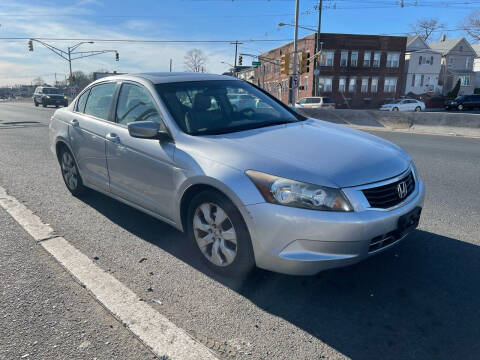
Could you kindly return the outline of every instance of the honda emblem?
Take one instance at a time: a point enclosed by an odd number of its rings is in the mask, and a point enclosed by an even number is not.
[[[397,185],[397,190],[399,198],[402,199],[406,197],[408,192],[408,190],[407,185],[405,181],[401,182]]]

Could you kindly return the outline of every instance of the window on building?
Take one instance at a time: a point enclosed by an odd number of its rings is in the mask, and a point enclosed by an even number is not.
[[[308,89],[308,76],[305,76],[304,81],[304,89],[307,93]]]
[[[348,63],[348,51],[341,51],[341,55],[340,64],[341,67],[347,67]]]
[[[386,77],[385,79],[384,86],[384,92],[387,93],[394,93],[396,92],[397,78],[390,77]]]
[[[340,77],[339,80],[339,86],[338,91],[342,93],[345,93],[346,89],[346,78],[344,77]]]
[[[373,61],[373,67],[378,68],[380,67],[380,61],[381,53],[379,52],[374,52]]]
[[[366,51],[364,52],[363,67],[370,67],[371,52],[370,51]]]
[[[352,50],[351,55],[350,63],[352,67],[357,67],[358,65],[358,51],[353,51]]]
[[[415,74],[412,74],[412,78],[411,85],[413,88],[415,85]]]
[[[363,93],[367,93],[368,91],[368,85],[369,79],[368,77],[364,77],[362,78],[361,87],[361,92]]]
[[[433,65],[433,61],[434,59],[432,55],[430,58],[430,65]]]
[[[470,69],[472,64],[472,60],[471,57],[466,57],[466,69]]]
[[[448,66],[448,68],[452,68],[454,63],[454,61],[453,57],[449,57],[448,60],[447,68]]]
[[[400,54],[398,53],[387,53],[387,58],[386,67],[390,68],[394,68],[399,67],[399,60]]]
[[[331,92],[332,90],[332,78],[330,77],[319,77],[318,82],[319,90],[323,92]]]
[[[320,66],[327,66],[332,67],[333,65],[334,55],[334,51],[323,51],[322,57],[321,55],[320,58]]]
[[[355,92],[356,88],[356,79],[357,78],[353,77],[349,79],[349,92]]]
[[[421,77],[420,86],[423,86],[424,84],[424,76],[422,73]]]
[[[371,92],[373,93],[377,93],[378,91],[378,79],[379,78],[375,77],[371,79]]]
[[[470,76],[468,75],[464,75],[459,77],[460,81],[460,85],[463,86],[470,86]]]
[[[423,64],[422,63],[422,56],[419,56],[419,65]]]
[[[419,87],[421,82],[421,77],[420,75],[416,75],[415,78],[415,87]]]

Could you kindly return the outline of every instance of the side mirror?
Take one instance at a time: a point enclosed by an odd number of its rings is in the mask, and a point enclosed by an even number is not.
[[[171,137],[167,130],[160,126],[157,122],[151,121],[139,121],[137,122],[132,122],[128,124],[128,129],[130,136],[137,138],[152,139],[171,139]]]

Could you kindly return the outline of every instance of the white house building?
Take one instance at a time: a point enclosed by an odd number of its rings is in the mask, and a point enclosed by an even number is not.
[[[475,51],[476,52],[476,56],[474,60],[473,70],[475,74],[475,88],[480,88],[480,44],[473,44],[472,47]]]
[[[431,49],[419,35],[408,37],[407,41],[405,57],[405,69],[406,73],[405,80],[405,94],[412,93],[419,95],[420,94],[441,92],[441,87],[438,86],[439,78],[441,67],[441,61],[442,57],[441,53]]]
[[[444,35],[442,35],[442,40],[438,42],[430,43],[430,48],[442,53],[442,66],[439,80],[444,86],[443,93],[446,94],[454,88],[459,79],[460,81],[460,86],[459,95],[472,95],[475,87],[475,74],[473,71],[473,61],[477,54],[469,43],[463,37],[454,39],[446,40]]]

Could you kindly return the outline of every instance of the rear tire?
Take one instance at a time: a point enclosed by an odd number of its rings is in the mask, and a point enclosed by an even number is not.
[[[391,110],[394,111],[398,112],[399,110],[399,108],[397,107],[395,107]]]
[[[44,102],[43,101],[42,105],[45,109],[47,106],[48,105]]]
[[[415,108],[415,112],[421,112],[422,110],[420,106],[418,106]]]
[[[459,111],[463,111],[465,109],[463,104],[459,104],[457,107],[457,108]]]
[[[249,232],[241,214],[233,203],[221,193],[211,190],[207,190],[196,195],[189,204],[187,215],[187,232],[190,240],[207,266],[218,274],[231,277],[244,277],[255,267],[254,255]]]
[[[38,107],[39,105],[34,99],[34,103],[35,107]]]
[[[74,158],[71,152],[64,146],[60,151],[59,158],[60,166],[62,174],[62,177],[68,190],[70,191],[72,195],[78,197],[86,193],[87,190],[83,183]]]

